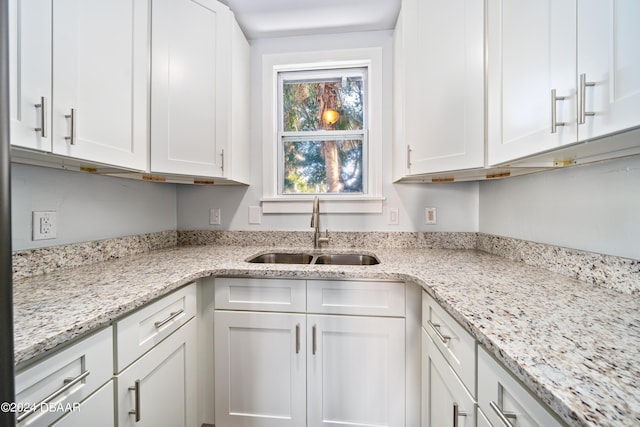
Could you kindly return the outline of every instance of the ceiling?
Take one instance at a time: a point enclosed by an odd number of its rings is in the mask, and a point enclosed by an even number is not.
[[[234,12],[240,25],[248,39],[260,39],[265,38],[377,30],[389,30],[394,28],[402,0],[220,0]]]

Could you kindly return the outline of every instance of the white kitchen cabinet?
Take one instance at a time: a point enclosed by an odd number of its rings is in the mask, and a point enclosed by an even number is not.
[[[77,409],[67,414],[58,421],[51,425],[54,427],[82,427],[86,426],[99,427],[111,427],[115,426],[114,394],[114,387],[113,380],[109,382],[80,404]]]
[[[446,2],[430,0],[403,0],[400,15],[394,36],[394,115],[393,119],[394,145],[394,178],[399,179],[403,176],[484,167],[484,2],[480,0],[455,0]]]
[[[369,426],[404,426],[406,417],[405,342],[405,284],[397,282],[218,278],[216,282],[216,294],[214,322],[215,336],[215,407],[216,425],[231,427],[354,425]],[[279,306],[291,313],[275,312]]]
[[[387,318],[323,315],[309,315],[307,321],[307,347],[308,362],[307,373],[307,427],[334,426],[396,426],[401,427],[405,425],[405,347],[404,338],[405,322],[403,318]]]
[[[152,92],[151,119],[151,172],[194,176],[235,178],[247,182],[248,164],[248,152],[244,152],[248,143],[248,125],[249,47],[230,10],[223,4],[215,0],[154,0],[152,16],[151,88]],[[236,164],[236,156],[241,157],[243,168]]]
[[[148,153],[148,101],[149,97],[147,71],[149,36],[149,2],[145,0],[116,0],[107,2],[99,0],[55,0],[53,4],[53,56],[52,145],[54,153],[70,157],[137,170],[146,170]]]
[[[98,389],[111,381],[113,370],[113,340],[112,329],[109,327],[56,352],[39,362],[18,372],[16,376],[16,402],[20,410],[25,404],[34,411],[17,412],[17,425],[21,427],[32,426],[48,426],[66,414],[73,418],[83,411],[86,403],[88,408],[92,408],[94,405],[84,401]],[[100,398],[106,412],[111,412],[112,421],[114,412],[113,393],[106,398]],[[113,425],[113,420],[111,424],[107,423],[101,425]]]
[[[487,90],[488,126],[488,164],[494,165],[577,142],[576,57],[576,2],[572,0],[537,1],[533,0],[487,0],[488,30],[488,86]],[[552,121],[556,122],[556,128],[552,128]],[[554,92],[557,99],[552,99]]]
[[[422,394],[423,404],[422,427],[434,427],[449,426],[476,427],[476,414],[475,401],[444,357],[440,352],[431,338],[423,328],[422,335],[422,381],[423,387]]]
[[[139,427],[150,426],[197,427],[197,389],[196,324],[195,320],[191,320],[154,347],[126,369],[116,376],[117,388],[118,425],[122,427],[131,426]]]
[[[637,47],[640,30],[636,24],[640,18],[640,4],[633,0],[602,1],[598,0],[519,1],[488,0],[488,164],[493,165],[514,161],[581,142],[613,134],[640,126],[640,53]],[[629,140],[601,141],[596,149],[588,144],[568,151],[563,149],[560,156],[536,156],[532,162],[553,160],[562,165],[582,158],[599,160],[618,156],[630,149],[638,150],[637,137]]]
[[[51,152],[51,135],[50,114],[52,89],[51,84],[51,43],[52,35],[51,30],[52,2],[48,0],[11,0],[9,4],[10,82],[10,106],[11,142],[12,146]]]
[[[306,419],[306,377],[305,314],[216,311],[214,319],[215,339],[215,407],[216,425],[223,427],[239,426],[248,427],[284,427],[304,426]]]
[[[57,0],[52,2],[13,0],[11,4],[11,55],[11,99],[12,145],[90,162],[137,170],[147,170],[148,143],[147,130],[148,91],[147,64],[149,39],[148,28],[149,3],[145,0],[118,0],[106,2],[97,0]]]
[[[579,110],[578,136],[580,140],[593,138],[640,126],[640,50],[637,45],[640,38],[640,3],[636,0],[578,0],[577,38],[578,82],[579,100],[585,106]],[[582,112],[594,114],[582,116]]]
[[[520,427],[551,427],[563,425],[544,405],[540,403],[501,366],[491,357],[487,351],[480,347],[478,353],[478,406],[494,426],[513,425]]]

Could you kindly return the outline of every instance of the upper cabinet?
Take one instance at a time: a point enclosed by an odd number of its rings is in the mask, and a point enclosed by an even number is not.
[[[394,145],[394,179],[421,174],[484,167],[484,2],[480,0],[454,0],[445,2],[432,0],[404,0],[394,35],[394,110],[393,123]]]
[[[96,163],[143,171],[147,169],[148,155],[147,117],[148,105],[147,63],[149,3],[145,0],[116,0],[107,2],[96,0],[56,0],[52,2],[12,0],[10,6],[11,113],[12,141],[13,146],[32,149]]]
[[[640,31],[636,24],[640,17],[640,3],[634,0],[574,0],[520,1],[488,0],[488,164],[493,165],[513,161],[587,140],[626,130],[640,125],[640,51],[637,47]],[[600,144],[599,150],[575,150],[567,156],[574,159],[587,155],[601,154],[639,145],[633,142],[615,141],[613,145]]]
[[[151,171],[156,173],[228,178],[243,182],[248,182],[248,146],[249,70],[249,46],[229,9],[215,0],[154,0],[152,16],[151,85],[152,92],[151,119]]]

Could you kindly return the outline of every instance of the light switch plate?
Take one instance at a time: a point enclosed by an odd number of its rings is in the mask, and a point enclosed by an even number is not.
[[[389,208],[388,211],[388,224],[391,225],[398,225],[399,223],[399,209],[397,208]]]
[[[220,208],[214,208],[210,209],[210,224],[213,225],[220,225],[221,223],[221,213]]]
[[[261,224],[261,210],[260,206],[249,206],[248,211],[249,209],[248,220],[249,224]]]

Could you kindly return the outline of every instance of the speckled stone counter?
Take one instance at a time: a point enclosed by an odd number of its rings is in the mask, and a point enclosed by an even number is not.
[[[167,249],[18,280],[14,284],[15,316],[15,360],[19,367],[60,345],[109,323],[127,312],[200,277],[211,275],[320,278],[361,278],[402,280],[418,284],[432,295],[491,352],[566,422],[575,426],[623,426],[640,425],[640,301],[637,296],[578,281],[556,273],[475,250],[419,249],[374,249],[382,264],[374,266],[286,265],[251,264],[244,261],[251,255],[274,248],[254,246],[192,246]]]

